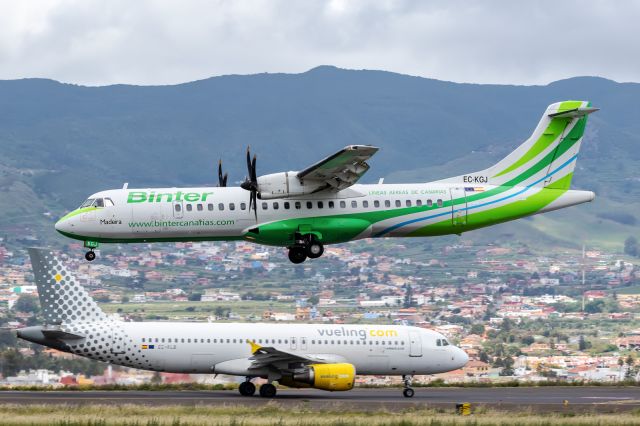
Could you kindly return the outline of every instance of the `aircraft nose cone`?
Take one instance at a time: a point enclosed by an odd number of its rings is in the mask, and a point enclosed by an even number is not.
[[[456,348],[457,352],[455,357],[457,362],[459,362],[459,367],[457,368],[461,368],[463,367],[468,363],[469,359],[469,357],[467,353],[463,350],[459,348]]]
[[[71,230],[72,226],[71,222],[72,222],[69,218],[65,217],[62,218],[56,222],[55,227],[56,231],[63,234],[65,233],[69,233]]]

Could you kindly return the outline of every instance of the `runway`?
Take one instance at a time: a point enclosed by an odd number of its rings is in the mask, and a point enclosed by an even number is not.
[[[640,387],[530,387],[508,388],[417,388],[413,398],[403,398],[399,388],[369,389],[355,389],[351,391],[333,393],[310,389],[299,390],[281,389],[273,400],[259,397],[242,397],[235,391],[0,391],[0,404],[108,404],[113,405],[132,404],[155,405],[234,405],[259,406],[275,401],[283,406],[303,405],[308,408],[323,409],[384,410],[399,411],[412,408],[446,408],[453,409],[456,403],[469,402],[477,407],[481,406],[510,411],[519,411],[529,409],[534,411],[615,412],[640,408]]]

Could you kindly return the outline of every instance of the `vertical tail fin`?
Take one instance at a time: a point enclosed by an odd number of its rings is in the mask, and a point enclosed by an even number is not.
[[[443,180],[440,182],[467,184],[484,184],[513,186],[517,185],[524,186],[544,187],[558,189],[569,189],[570,183],[586,125],[588,114],[597,111],[597,107],[593,109],[588,101],[565,101],[550,105],[546,110],[530,138],[503,159],[490,168],[481,171]]]
[[[42,311],[47,324],[64,324],[74,322],[91,322],[107,320],[107,316],[83,287],[79,284],[60,259],[51,250],[35,248],[29,248],[28,251],[30,256]]]

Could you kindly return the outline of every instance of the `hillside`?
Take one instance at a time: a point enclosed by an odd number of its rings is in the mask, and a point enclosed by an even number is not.
[[[377,71],[354,71],[322,66],[301,74],[266,74],[218,77],[172,86],[129,86],[84,87],[39,79],[0,81],[0,213],[3,217],[0,232],[10,233],[30,226],[52,238],[51,221],[42,215],[48,210],[55,216],[79,204],[90,193],[129,182],[132,187],[214,184],[217,159],[222,158],[232,181],[239,181],[245,176],[244,151],[249,143],[258,156],[259,173],[299,169],[347,144],[373,144],[381,147],[364,182],[386,177],[388,182],[429,180],[488,166],[514,148],[529,135],[547,104],[564,99],[585,99],[602,109],[590,120],[575,180],[576,187],[597,191],[599,198],[592,204],[501,227],[495,233],[571,244],[583,241],[620,247],[625,237],[638,231],[633,221],[625,225],[596,215],[613,211],[634,215],[640,205],[640,191],[638,183],[640,128],[640,84],[615,82],[595,77],[579,77],[541,86],[513,86],[460,84]],[[479,231],[476,238],[493,238],[485,231]]]

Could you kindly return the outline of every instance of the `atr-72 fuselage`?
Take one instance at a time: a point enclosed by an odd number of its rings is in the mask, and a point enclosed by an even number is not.
[[[550,105],[530,138],[508,156],[488,169],[430,183],[400,184],[359,184],[355,182],[370,168],[366,162],[378,149],[370,146],[350,146],[300,172],[288,172],[255,177],[255,162],[247,161],[253,178],[239,187],[209,187],[134,189],[125,188],[95,193],[78,209],[64,216],[55,226],[64,236],[85,241],[85,246],[91,248],[102,242],[136,242],[246,240],[269,245],[289,247],[289,258],[296,263],[322,255],[324,245],[372,237],[417,237],[454,234],[590,201],[596,196],[590,191],[571,190],[570,186],[588,114],[596,110],[586,102],[568,101]],[[255,213],[249,203],[251,195],[257,196]],[[91,261],[95,256],[91,250],[86,257]]]

